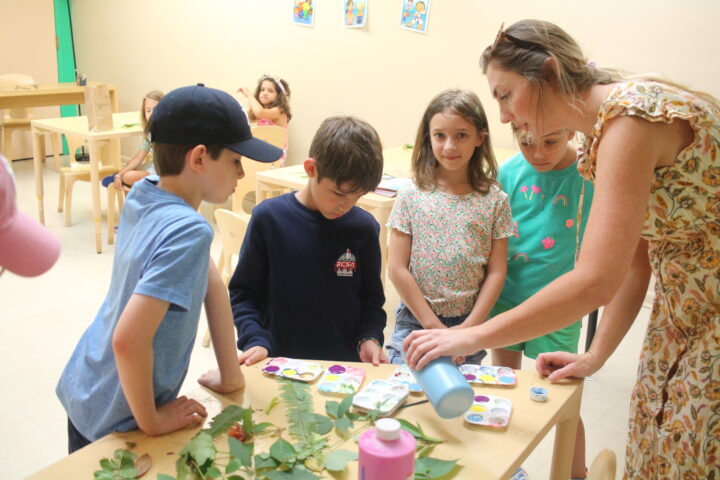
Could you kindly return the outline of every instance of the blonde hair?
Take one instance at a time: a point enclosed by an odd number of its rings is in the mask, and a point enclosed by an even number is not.
[[[475,126],[479,135],[484,136],[482,144],[476,148],[469,162],[468,169],[468,180],[473,189],[483,195],[487,193],[492,185],[496,185],[497,165],[491,145],[487,117],[478,96],[469,90],[450,89],[442,92],[432,99],[423,116],[419,126],[412,156],[412,166],[415,183],[419,188],[427,191],[438,187],[436,175],[439,164],[432,151],[430,131],[430,121],[438,113],[449,112],[458,115]]]
[[[525,19],[517,22],[498,34],[496,42],[485,49],[480,58],[480,63],[483,73],[487,72],[488,65],[493,61],[498,62],[501,69],[519,74],[539,86],[541,96],[543,84],[552,84],[562,93],[574,99],[578,99],[583,91],[594,85],[600,85],[629,80],[658,82],[690,93],[720,108],[720,101],[707,93],[696,91],[653,74],[633,75],[621,70],[597,67],[585,57],[579,46],[571,36],[558,26],[549,22],[531,19]],[[552,68],[549,58],[553,59],[557,69]]]
[[[254,96],[257,101],[260,102],[259,97],[261,86],[264,81],[268,81],[272,82],[277,94],[275,101],[266,107],[263,105],[264,108],[271,108],[278,107],[280,111],[287,116],[288,122],[292,117],[289,103],[290,91],[289,84],[283,79],[276,76],[268,75],[263,75],[258,81]],[[256,117],[251,109],[249,112],[249,117],[251,121],[255,121]]]
[[[154,100],[158,102],[164,97],[164,93],[159,90],[152,90],[145,95],[144,95],[142,99],[140,111],[140,115],[141,123],[145,130],[147,126],[147,120],[144,113],[145,106],[145,102],[147,99]]]

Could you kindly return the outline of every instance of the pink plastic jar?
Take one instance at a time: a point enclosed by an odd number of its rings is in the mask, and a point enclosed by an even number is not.
[[[375,426],[362,434],[359,439],[359,480],[409,480],[414,478],[414,471],[416,440],[409,432],[401,429],[401,425],[397,420],[389,418],[383,418],[376,421]]]

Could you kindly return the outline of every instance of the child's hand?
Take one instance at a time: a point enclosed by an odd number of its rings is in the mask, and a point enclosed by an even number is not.
[[[249,349],[244,351],[238,358],[239,365],[243,365],[250,366],[258,362],[263,360],[267,357],[269,353],[267,349],[261,346],[254,346]]]
[[[237,91],[241,93],[246,97],[248,98],[253,95],[251,93],[247,88],[241,87]]]
[[[375,340],[370,339],[365,341],[360,345],[359,352],[360,360],[365,363],[371,363],[376,366],[380,364],[385,364],[389,363],[389,360],[382,349]]]
[[[115,175],[113,180],[114,186],[117,190],[122,191],[123,187],[122,182],[122,177],[119,173]]]
[[[232,378],[223,378],[220,373],[219,369],[210,370],[204,374],[198,379],[198,383],[218,393],[231,393],[241,389],[245,386],[245,381],[244,376],[238,366],[237,372],[233,373]]]
[[[155,414],[154,425],[149,426],[141,426],[142,431],[150,436],[155,436],[176,431],[187,427],[202,424],[203,418],[207,416],[207,412],[204,406],[196,400],[181,396],[174,400],[158,407]]]
[[[551,352],[539,354],[536,360],[536,369],[540,375],[548,377],[551,382],[556,382],[567,377],[583,378],[596,372],[602,365],[593,354],[591,350],[582,354],[574,354],[566,352]]]

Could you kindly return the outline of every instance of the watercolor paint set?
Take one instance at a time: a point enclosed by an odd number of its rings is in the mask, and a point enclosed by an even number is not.
[[[393,382],[397,382],[401,384],[406,385],[411,393],[422,393],[422,387],[418,384],[414,375],[406,364],[402,364],[396,369],[388,380]]]
[[[459,366],[460,371],[471,384],[480,384],[506,386],[515,386],[517,381],[516,375],[514,370],[507,367],[489,366],[485,366],[470,364],[464,364]]]
[[[282,357],[278,357],[269,361],[262,369],[263,373],[273,376],[287,378],[307,382],[312,382],[322,373],[323,369],[320,364],[306,361]]]
[[[391,414],[407,399],[409,392],[408,387],[397,382],[382,380],[374,380],[356,394],[353,400],[353,406],[362,411],[367,412],[374,410],[378,410],[381,416],[386,416]]]
[[[485,426],[496,428],[503,428],[507,426],[509,422],[512,410],[512,404],[511,400],[501,397],[480,394],[475,396],[472,405],[469,410],[465,413],[464,418],[466,422],[476,425]]]
[[[365,375],[364,369],[357,367],[353,367],[339,364],[335,364],[328,367],[322,377],[318,385],[318,389],[322,392],[330,394],[345,395],[352,394],[358,391],[364,379]]]

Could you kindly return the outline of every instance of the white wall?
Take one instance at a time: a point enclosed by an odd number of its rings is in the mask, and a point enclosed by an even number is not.
[[[114,83],[119,87],[122,110],[136,109],[143,92],[155,88],[166,90],[201,81],[210,86],[233,92],[241,85],[253,88],[258,77],[266,72],[286,77],[293,91],[289,163],[297,163],[305,157],[314,131],[324,118],[335,113],[355,114],[366,119],[377,128],[386,146],[413,142],[420,115],[430,98],[447,87],[473,88],[480,96],[491,120],[491,133],[496,146],[513,147],[509,127],[499,124],[497,109],[478,66],[479,54],[493,39],[501,22],[508,24],[523,18],[540,18],[557,23],[575,37],[593,61],[604,66],[614,66],[637,72],[656,72],[720,97],[720,38],[716,31],[720,2],[713,0],[608,0],[601,2],[579,2],[575,0],[531,1],[433,0],[426,36],[398,28],[402,0],[369,0],[368,25],[363,29],[346,29],[341,26],[343,0],[316,0],[315,28],[298,27],[290,22],[292,0],[73,0],[73,19],[79,69],[90,79]]]

